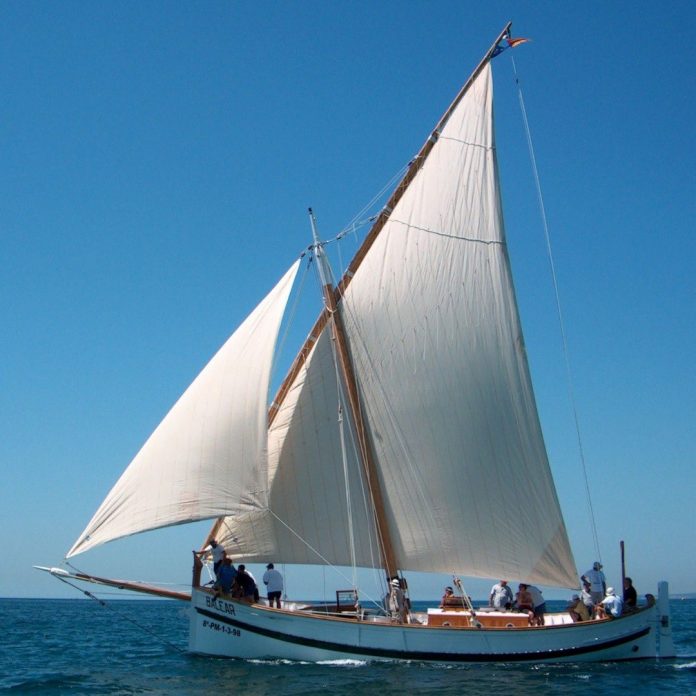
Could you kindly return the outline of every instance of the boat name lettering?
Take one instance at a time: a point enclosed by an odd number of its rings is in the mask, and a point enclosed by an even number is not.
[[[234,605],[224,601],[217,600],[211,597],[206,597],[206,606],[231,615],[236,615]]]

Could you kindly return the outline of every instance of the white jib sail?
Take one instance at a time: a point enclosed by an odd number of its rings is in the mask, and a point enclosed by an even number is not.
[[[147,441],[110,492],[66,557],[70,557],[111,540],[152,529],[266,507],[267,453],[267,407],[270,372],[279,328],[298,267],[298,260],[268,295],[232,335],[176,403]]]
[[[466,575],[525,580],[548,585],[575,587],[578,578],[550,471],[533,394],[509,267],[500,200],[494,138],[491,68],[487,65],[456,108],[423,166],[398,204],[348,287],[342,308],[366,417],[375,451],[399,567],[425,571],[458,572]]]

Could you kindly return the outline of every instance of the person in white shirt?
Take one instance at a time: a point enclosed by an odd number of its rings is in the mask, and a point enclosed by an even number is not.
[[[587,571],[581,578],[581,580],[589,582],[591,587],[590,589],[593,601],[596,604],[602,601],[606,592],[606,581],[604,573],[602,571],[602,565],[599,561],[595,561],[592,569]]]
[[[195,552],[196,556],[203,559],[209,552],[212,556],[213,564],[213,570],[217,581],[218,575],[226,555],[224,547],[218,543],[215,539],[211,539],[209,545],[205,547],[202,551]]]
[[[534,609],[534,623],[538,626],[543,626],[545,623],[544,615],[546,611],[546,605],[541,590],[535,586],[529,584],[528,590],[532,596]]]
[[[275,569],[273,563],[269,563],[266,567],[267,569],[262,578],[263,582],[266,586],[269,605],[271,607],[275,606],[280,609],[281,607],[281,597],[283,589],[283,578],[281,573]]]
[[[507,580],[501,580],[491,588],[489,599],[489,605],[500,611],[504,611],[512,606],[513,598],[513,594]]]
[[[582,584],[583,588],[580,594],[580,598],[584,605],[586,606],[590,616],[590,618],[595,618],[595,611],[596,604],[592,598],[591,589],[590,591],[591,586],[589,582],[583,580]]]
[[[393,578],[390,583],[390,590],[387,596],[388,608],[392,622],[406,623],[407,619],[407,608],[404,593],[401,587],[398,578]]]
[[[606,597],[600,602],[600,606],[605,616],[616,618],[621,617],[623,610],[623,601],[620,597],[616,595],[614,589],[612,587],[608,588]]]

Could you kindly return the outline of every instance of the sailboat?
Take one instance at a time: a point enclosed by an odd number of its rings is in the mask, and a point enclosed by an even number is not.
[[[578,588],[578,576],[543,440],[519,318],[505,238],[493,126],[492,58],[515,41],[507,24],[430,134],[379,214],[340,281],[334,284],[313,215],[311,257],[319,268],[324,307],[269,406],[271,371],[280,329],[301,260],[295,262],[190,385],[132,461],[67,554],[66,559],[116,539],[154,529],[209,519],[214,523],[195,559],[191,594],[54,569],[54,574],[190,601],[189,649],[192,653],[240,658],[410,660],[446,662],[544,662],[626,660],[674,656],[666,582],[660,583],[655,603],[618,618],[574,622],[566,611],[548,614],[544,625],[530,626],[526,614],[475,608],[463,593],[460,604],[395,615],[369,607],[357,587],[337,591],[336,604],[284,603],[280,609],[226,594],[200,579],[207,546],[214,539],[235,562],[341,566],[378,569],[385,581],[407,593],[409,570],[488,578],[511,578],[561,588]]]

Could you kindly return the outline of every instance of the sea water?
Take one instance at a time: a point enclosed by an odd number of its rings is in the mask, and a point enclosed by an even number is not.
[[[672,600],[671,605],[674,639],[678,655],[676,660],[589,664],[537,665],[503,664],[455,665],[412,663],[372,663],[356,660],[318,664],[281,661],[241,660],[199,657],[186,653],[188,622],[187,604],[174,601],[105,599],[104,605],[89,599],[62,600],[0,599],[0,691],[18,694],[218,694],[236,692],[249,696],[265,694],[346,694],[352,696],[416,693],[461,694],[567,694],[696,694],[696,600]]]

